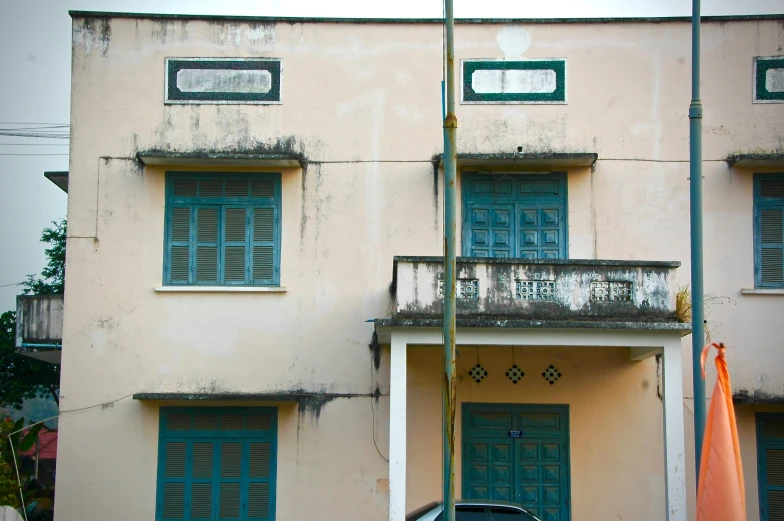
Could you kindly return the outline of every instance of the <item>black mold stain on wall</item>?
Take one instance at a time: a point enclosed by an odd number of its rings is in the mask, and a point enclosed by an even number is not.
[[[381,363],[382,349],[381,345],[378,341],[377,332],[376,334],[375,330],[372,336],[371,341],[368,346],[371,352],[372,360],[375,370],[378,371]],[[378,387],[377,387],[375,392],[379,392]]]
[[[111,28],[109,19],[105,18],[88,18],[83,19],[80,25],[78,26],[85,36],[89,38],[101,48],[103,56],[106,57],[108,53],[108,49],[111,41]]]

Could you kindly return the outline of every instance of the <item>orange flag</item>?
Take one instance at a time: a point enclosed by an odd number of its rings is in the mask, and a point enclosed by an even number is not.
[[[715,360],[717,371],[717,379],[707,416],[700,466],[697,501],[697,521],[745,521],[745,490],[739,444],[732,398],[730,378],[725,358],[725,345],[713,343],[704,347],[701,358],[702,375],[705,379],[705,364],[711,345],[719,350]]]

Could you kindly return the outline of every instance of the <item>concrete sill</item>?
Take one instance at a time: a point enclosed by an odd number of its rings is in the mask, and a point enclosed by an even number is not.
[[[741,294],[746,295],[779,295],[784,296],[784,288],[767,289],[757,288],[745,288],[741,290]]]
[[[267,286],[239,286],[235,287],[229,286],[158,286],[154,288],[154,292],[165,293],[283,293],[287,292],[287,288],[279,286],[275,287]]]

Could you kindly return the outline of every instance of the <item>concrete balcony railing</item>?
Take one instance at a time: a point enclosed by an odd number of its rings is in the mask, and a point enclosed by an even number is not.
[[[475,327],[498,325],[509,326],[508,321],[543,321],[557,327],[559,323],[578,323],[578,327],[617,327],[632,327],[634,323],[647,328],[663,323],[682,329],[684,325],[677,322],[675,304],[675,271],[680,262],[651,261],[499,259],[495,258],[457,258],[457,306],[458,326]],[[443,261],[441,257],[395,257],[392,290],[395,302],[392,322],[409,324],[440,321],[442,315]]]
[[[17,315],[16,348],[18,353],[52,363],[60,363],[63,331],[63,295],[17,296]]]

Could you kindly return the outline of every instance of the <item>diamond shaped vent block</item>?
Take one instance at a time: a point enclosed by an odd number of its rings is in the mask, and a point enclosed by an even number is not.
[[[552,385],[563,375],[551,364],[541,375]]]
[[[509,368],[505,374],[510,381],[514,384],[518,383],[526,374],[515,364]]]
[[[477,364],[469,371],[469,375],[479,384],[489,373],[479,364]]]

